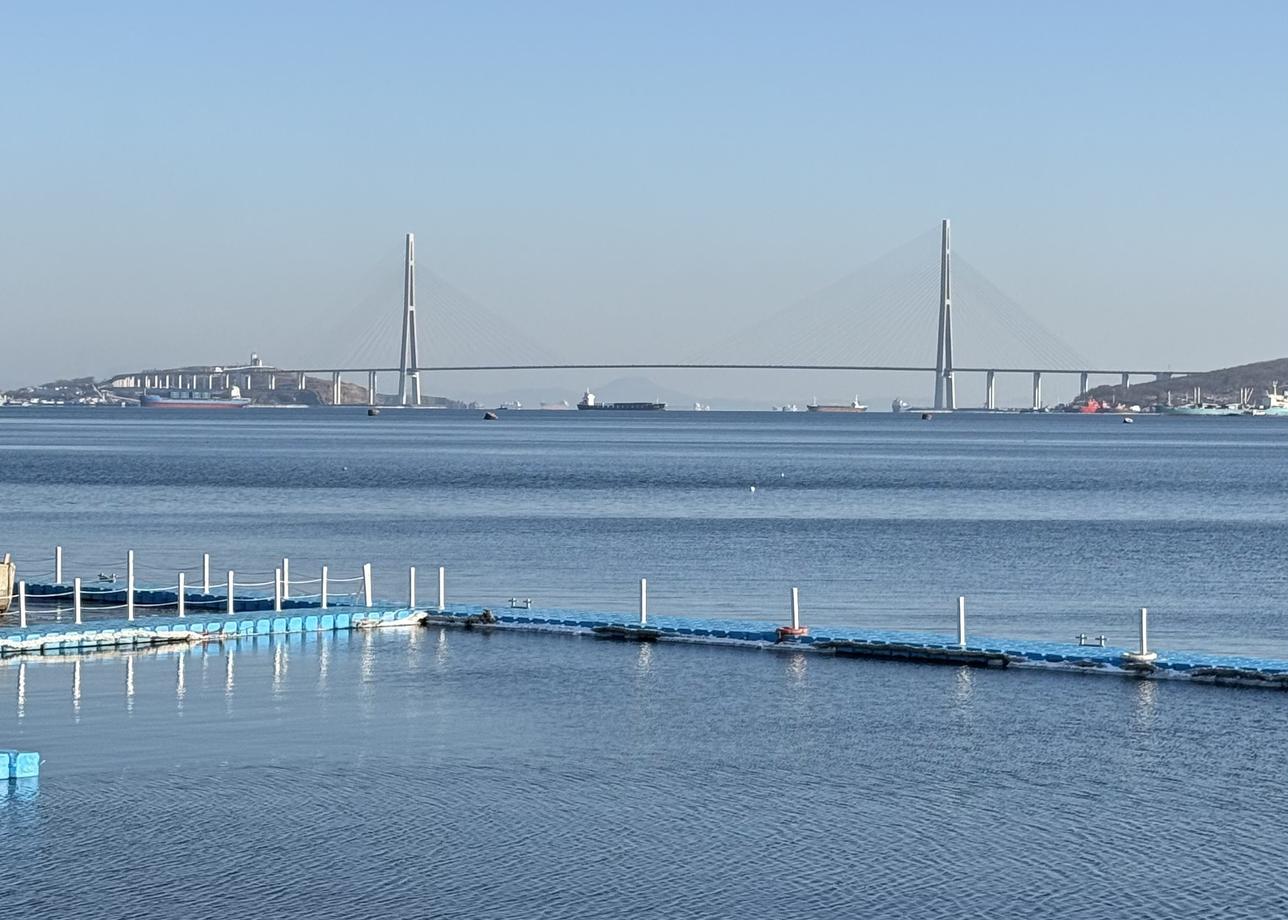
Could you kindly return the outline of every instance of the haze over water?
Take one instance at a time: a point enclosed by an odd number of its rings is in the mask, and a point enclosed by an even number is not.
[[[0,867],[0,899],[18,915],[347,917],[835,916],[1118,916],[1143,909],[1166,915],[1274,916],[1288,909],[1282,863],[1288,800],[1276,778],[1283,750],[1282,694],[1068,675],[999,673],[662,644],[641,648],[559,637],[422,630],[241,643],[168,653],[0,663],[0,739],[46,757],[38,787],[11,786],[0,802],[0,835],[24,846]],[[1131,642],[1135,606],[1150,605],[1155,644],[1288,656],[1287,587],[1274,562],[1287,530],[1285,427],[1275,420],[1071,417],[832,417],[808,415],[511,413],[487,425],[475,413],[245,412],[217,416],[136,411],[19,410],[0,414],[0,491],[5,496],[8,546],[28,574],[47,570],[54,543],[65,546],[67,575],[123,570],[125,549],[137,550],[143,580],[165,581],[211,551],[217,568],[263,574],[285,554],[302,576],[326,561],[338,575],[373,561],[378,595],[402,599],[408,565],[448,568],[449,600],[632,609],[639,576],[648,576],[655,613],[784,616],[789,586],[801,586],[805,621],[953,630],[955,596],[967,594],[972,632],[1066,640],[1081,631]]]

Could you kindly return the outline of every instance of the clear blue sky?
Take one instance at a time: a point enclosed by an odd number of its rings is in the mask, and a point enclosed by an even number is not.
[[[1288,5],[1277,3],[822,3],[88,4],[7,3],[0,32],[0,313],[4,323],[0,386],[163,363],[233,361],[253,349],[286,364],[326,349],[325,333],[360,301],[376,264],[396,265],[403,232],[415,230],[422,262],[567,356],[679,353],[678,340],[704,340],[749,318],[763,316],[952,216],[958,248],[1005,290],[1096,363],[1212,366],[1288,354],[1284,152],[1288,147]],[[810,381],[782,397],[809,395]]]

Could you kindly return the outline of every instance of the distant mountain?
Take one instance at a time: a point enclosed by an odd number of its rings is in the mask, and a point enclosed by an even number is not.
[[[1122,386],[1106,385],[1090,389],[1087,395],[1100,400],[1120,401],[1137,404],[1166,403],[1169,390],[1174,396],[1188,395],[1198,386],[1205,398],[1221,401],[1237,399],[1241,388],[1250,387],[1256,390],[1263,390],[1277,383],[1282,387],[1288,384],[1288,357],[1218,369],[1199,374],[1172,377],[1168,380],[1132,383],[1124,396]]]

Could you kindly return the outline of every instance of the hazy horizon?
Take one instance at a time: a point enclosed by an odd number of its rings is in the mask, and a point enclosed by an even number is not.
[[[0,45],[6,86],[0,154],[0,297],[7,343],[0,388],[147,366],[244,360],[253,351],[280,365],[322,363],[316,356],[370,331],[374,314],[398,320],[403,233],[415,231],[420,271],[437,273],[538,346],[565,360],[671,360],[806,297],[952,218],[955,249],[1071,348],[1096,365],[1195,369],[1258,361],[1287,353],[1288,321],[1276,298],[1288,278],[1277,244],[1286,195],[1278,161],[1283,148],[1286,16],[1278,4],[1168,4],[1166,17],[1100,2],[1060,12],[1009,4],[866,7],[821,3],[785,7],[663,4],[640,7],[468,5],[222,7],[196,11],[154,4],[12,9]],[[930,380],[656,372],[658,386],[773,402],[861,394],[876,408],[890,394],[925,400]],[[515,388],[575,390],[608,378],[575,374],[434,381],[427,391],[465,397]],[[965,378],[958,399],[979,403],[983,382]],[[1023,399],[1028,381],[1002,380],[1002,396]],[[1069,380],[1045,384],[1054,398],[1076,389]],[[434,339],[433,316],[422,315],[422,335]]]

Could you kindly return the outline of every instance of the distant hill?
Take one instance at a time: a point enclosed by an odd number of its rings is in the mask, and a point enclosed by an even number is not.
[[[1288,384],[1288,357],[1265,361],[1218,369],[1199,374],[1173,377],[1169,380],[1132,383],[1124,396],[1121,386],[1109,385],[1091,388],[1086,395],[1104,401],[1119,401],[1136,404],[1166,403],[1169,390],[1176,397],[1189,395],[1195,387],[1200,387],[1204,399],[1227,401],[1237,399],[1241,388],[1250,387],[1259,392],[1277,383],[1282,387]]]

